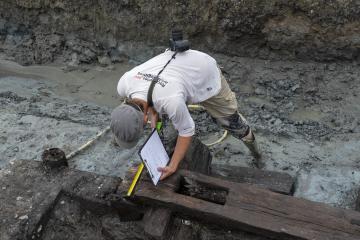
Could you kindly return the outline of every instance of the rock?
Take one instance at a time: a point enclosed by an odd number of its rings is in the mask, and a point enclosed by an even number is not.
[[[271,117],[271,115],[270,114],[267,114],[263,115],[263,117],[265,120],[269,120]]]
[[[96,58],[96,53],[90,49],[88,48],[87,47],[84,51],[83,55],[84,55],[86,59],[90,59],[88,60],[90,61]]]
[[[6,25],[5,27],[6,21],[4,19],[0,19],[0,35],[3,34],[5,34],[6,30]]]
[[[53,47],[57,47],[61,45],[63,40],[63,37],[57,34],[52,34],[49,38],[49,46]]]
[[[0,92],[0,98],[4,98],[12,102],[18,103],[23,101],[27,100],[27,99],[18,95],[14,92],[8,91],[4,91],[6,92]]]
[[[260,95],[264,95],[265,94],[265,90],[261,88],[256,88],[255,90],[255,94]]]
[[[49,14],[40,14],[39,17],[40,23],[43,24],[49,24],[50,22],[50,18],[51,18]]]
[[[111,49],[109,53],[110,58],[112,63],[119,63],[124,62],[127,58],[126,56],[122,55],[118,49]]]
[[[295,84],[291,89],[294,93],[299,87],[300,89],[300,85],[298,84]]]
[[[105,68],[109,71],[114,71],[116,69],[114,65],[110,65]]]
[[[71,58],[71,60],[68,64],[68,66],[77,67],[79,64],[80,63],[78,54],[76,53],[72,53]]]
[[[279,119],[276,119],[273,124],[276,126],[278,126],[283,122]]]
[[[318,88],[316,87],[311,87],[309,88],[308,88],[304,91],[307,93],[311,93],[312,94],[318,92]]]
[[[98,61],[100,65],[105,67],[106,66],[111,65],[111,63],[112,63],[110,58],[107,56],[98,56]]]
[[[22,215],[24,216],[20,216],[19,219],[22,220],[27,220],[28,218],[28,216],[26,215]]]
[[[335,71],[336,69],[336,64],[329,64],[328,66],[328,70],[331,71]]]
[[[10,47],[13,46],[13,47],[17,46],[22,43],[23,37],[20,35],[12,35],[8,34],[6,38],[4,44],[10,46]]]

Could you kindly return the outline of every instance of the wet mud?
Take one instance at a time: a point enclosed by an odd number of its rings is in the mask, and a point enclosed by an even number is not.
[[[227,56],[220,54],[212,54],[224,69],[224,73],[237,97],[240,111],[247,119],[254,131],[263,155],[264,170],[285,172],[298,179],[294,191],[295,196],[344,208],[355,209],[360,179],[360,140],[360,99],[358,95],[360,84],[360,69],[358,63],[335,62],[329,63],[267,60]],[[74,66],[70,72],[68,66],[62,65],[47,66],[43,65],[24,67],[8,60],[0,60],[0,168],[4,171],[13,159],[23,159],[39,161],[44,150],[50,148],[60,148],[67,154],[77,149],[108,126],[111,110],[121,102],[116,93],[116,83],[124,72],[135,65],[131,62],[107,66],[89,65]],[[65,234],[70,239],[86,236],[90,239],[145,239],[139,223],[120,222],[116,216],[108,215],[99,218],[90,211],[85,210],[70,198],[64,198],[57,205],[44,232],[43,239],[54,239]],[[69,167],[98,174],[123,178],[127,169],[139,163],[137,152],[144,139],[134,148],[129,150],[121,149],[113,144],[111,134],[107,133],[99,139],[90,147],[74,157],[68,160]],[[265,238],[241,232],[230,231],[184,219],[176,219],[173,231],[179,231],[178,235],[190,239],[243,239],[256,240]],[[225,164],[231,166],[255,167],[254,160],[240,140],[229,135],[224,141],[210,147],[214,164]],[[196,124],[196,135],[205,143],[211,143],[223,136],[223,130],[216,125],[204,110],[190,110]]]
[[[214,56],[223,67],[231,87],[237,96],[240,110],[250,123],[254,130],[263,153],[264,169],[287,172],[298,179],[295,196],[347,208],[354,208],[359,176],[359,140],[360,98],[358,98],[360,70],[357,64],[259,60],[214,54]],[[114,66],[114,70],[106,70],[114,76],[107,78],[98,77],[97,72],[103,69],[94,70],[91,83],[81,79],[82,70],[78,69],[71,72],[62,71],[59,79],[46,80],[46,74],[39,75],[41,65],[31,77],[17,77],[15,63],[7,72],[3,67],[0,82],[1,126],[1,167],[14,158],[40,160],[42,151],[51,147],[59,147],[68,153],[78,148],[97,133],[109,125],[109,112],[121,101],[116,96],[114,85],[126,68]],[[134,165],[138,160],[136,148],[129,150],[118,149],[111,142],[111,134],[107,134],[100,139],[90,148],[69,161],[69,165],[78,169],[122,177],[126,167]],[[223,142],[211,147],[215,163],[222,163],[230,165],[254,167],[253,159],[243,144],[232,136],[228,136]],[[204,111],[192,111],[192,114],[197,124],[197,135],[205,144],[219,139],[223,132]],[[75,94],[71,91],[66,91],[65,85],[73,83],[73,74],[80,76],[79,84],[80,88],[89,88],[85,95]],[[95,92],[103,86],[112,86],[112,92]],[[31,67],[23,68],[20,72],[31,74]],[[106,102],[97,100],[112,95]],[[56,78],[53,74],[48,78]]]

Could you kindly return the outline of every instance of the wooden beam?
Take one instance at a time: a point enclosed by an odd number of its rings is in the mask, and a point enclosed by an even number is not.
[[[360,188],[357,193],[357,198],[355,204],[355,209],[356,211],[360,211]]]
[[[234,182],[243,183],[255,184],[256,186],[271,190],[272,191],[284,194],[291,195],[293,194],[293,190],[295,179],[288,174],[279,172],[271,171],[265,171],[257,169],[244,167],[233,166],[217,164],[211,164],[211,172],[210,176],[223,179]]]
[[[167,208],[156,208],[150,207],[145,213],[143,220],[144,226],[144,231],[150,236],[155,239],[165,239],[167,231],[172,219],[172,210]],[[194,137],[190,147],[187,152],[179,167],[183,169],[190,169],[190,170],[207,174],[209,173],[211,161],[212,159],[210,151],[201,141]],[[172,191],[178,191],[180,180],[178,175],[173,175],[164,182],[161,182],[160,185],[164,186]],[[168,137],[166,146],[168,151],[170,154],[175,146],[177,136],[177,132],[173,132],[173,134],[165,133],[164,135]],[[135,172],[134,170],[129,170],[126,175],[123,186],[119,186],[119,192],[123,192],[128,189],[128,186],[132,179]],[[146,169],[143,174],[140,182],[151,182],[150,178],[146,175]],[[174,131],[167,128],[163,131]]]
[[[143,218],[144,228],[145,233],[151,237],[156,240],[160,240],[165,239],[169,226],[171,225],[173,213],[171,209],[165,208],[158,208],[152,207],[147,210]],[[165,184],[163,182],[163,186],[172,191],[177,191],[180,182],[180,178],[177,174],[169,177]],[[148,176],[144,176],[143,181],[152,184],[151,180]]]
[[[184,170],[180,170],[178,174],[182,177],[190,178],[201,184],[227,190],[228,194],[224,205],[206,201],[188,196],[176,193],[164,185],[155,186],[143,181],[135,193],[134,200],[140,203],[170,209],[178,214],[192,217],[198,220],[214,224],[221,225],[226,228],[242,230],[258,234],[277,239],[336,240],[351,240],[360,239],[360,226],[353,224],[360,220],[360,213],[354,211],[335,208],[321,203],[317,203],[272,192],[252,185],[240,183],[235,183]]]
[[[166,208],[150,208],[145,214],[143,219],[144,225],[144,229],[145,233],[149,235],[154,239],[159,240],[164,239],[164,235],[165,236],[171,222],[172,216],[172,212],[170,209]]]

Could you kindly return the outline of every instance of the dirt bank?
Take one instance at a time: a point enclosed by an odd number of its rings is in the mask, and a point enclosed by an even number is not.
[[[143,61],[158,52],[167,45],[170,29],[175,27],[184,29],[193,43],[194,48],[236,56],[249,57],[258,57],[264,59],[302,59],[324,61],[344,60],[359,61],[359,50],[360,6],[356,0],[309,0],[281,0],[209,1],[205,0],[187,1],[170,1],[166,2],[133,0],[129,1],[88,1],[84,0],[78,1],[60,0],[56,1],[28,0],[2,0],[0,4],[0,49],[10,58],[22,64],[47,63],[55,61],[67,62],[71,65],[98,62],[105,65],[111,62],[121,62],[130,58],[136,61]]]

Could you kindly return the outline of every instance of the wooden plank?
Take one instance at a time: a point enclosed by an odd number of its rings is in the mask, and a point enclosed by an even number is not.
[[[164,239],[165,236],[171,222],[172,215],[172,211],[170,209],[166,208],[150,208],[145,214],[143,218],[144,225],[144,229],[145,233],[149,235],[154,239],[159,240]]]
[[[265,171],[257,169],[244,167],[233,166],[217,164],[211,164],[211,172],[210,176],[223,179],[234,182],[243,183],[255,184],[256,186],[271,190],[272,191],[284,194],[291,195],[293,194],[293,189],[295,180],[293,177],[286,173],[277,172],[273,171]]]
[[[172,240],[194,240],[199,239],[197,231],[192,227],[193,223],[189,222],[185,224],[183,221],[183,219],[175,219],[173,222],[172,228],[170,232],[171,232],[167,239]]]
[[[347,239],[351,240],[360,239],[360,226],[352,224],[360,219],[360,213],[353,211],[335,208],[327,205],[276,193],[252,185],[240,183],[235,183],[192,172],[182,170],[178,173],[184,177],[191,178],[202,183],[228,190],[228,195],[224,205],[214,203],[183,195],[176,193],[164,186],[160,187],[155,187],[145,182],[141,184],[135,194],[135,200],[142,203],[171,209],[178,214],[192,217],[198,220],[220,225],[226,228],[242,230],[278,239],[341,240]]]
[[[360,211],[360,188],[357,193],[357,198],[355,204],[355,209],[356,211]]]
[[[179,168],[186,169],[207,174],[209,173],[211,161],[212,159],[210,151],[201,141],[194,137],[192,139],[192,143],[180,165]],[[145,214],[143,219],[145,232],[153,238],[158,239],[165,239],[167,231],[172,219],[172,210],[170,209],[162,208],[158,209],[154,208],[150,208]],[[165,181],[161,181],[158,186],[161,187],[165,187],[173,191],[177,191],[179,187],[180,180],[179,175],[173,175]],[[172,133],[174,134],[164,133],[167,138],[166,143],[167,149],[169,153],[173,152],[175,145],[177,137],[177,133],[176,131]],[[140,182],[150,182],[149,177],[144,174]],[[172,131],[173,129],[166,128],[164,131]]]
[[[165,239],[169,226],[171,223],[173,213],[171,209],[165,208],[158,208],[152,207],[147,210],[143,218],[144,228],[145,233],[152,237],[153,239],[160,240]],[[173,175],[168,178],[167,181],[158,183],[158,186],[164,187],[172,191],[176,191],[178,189],[180,181],[180,175]],[[143,177],[142,181],[147,183],[153,186],[151,180],[148,175]]]

